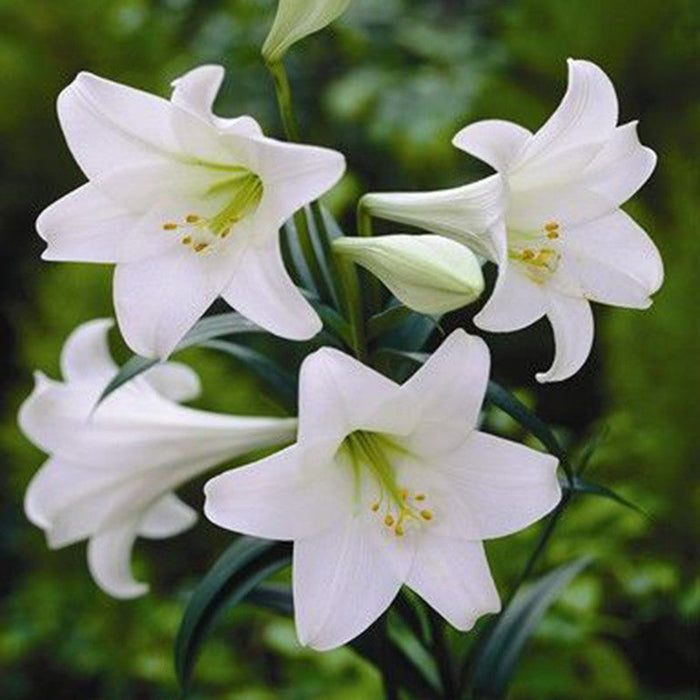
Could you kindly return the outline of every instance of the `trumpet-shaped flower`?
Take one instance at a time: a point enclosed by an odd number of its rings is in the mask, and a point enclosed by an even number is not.
[[[281,142],[264,136],[253,118],[222,119],[212,114],[212,106],[224,74],[220,66],[201,66],[175,81],[171,101],[82,72],[58,97],[58,115],[70,150],[90,181],[47,208],[39,217],[36,228],[49,245],[42,257],[52,260],[116,263],[114,298],[120,330],[133,351],[148,357],[165,357],[219,295],[245,316],[276,335],[294,339],[309,338],[321,329],[320,319],[289,278],[280,256],[278,227],[298,209],[330,189],[344,172],[344,156],[329,149]]]
[[[266,39],[261,52],[268,64],[281,60],[292,45],[303,38],[324,28],[340,16],[348,7],[350,0],[280,0],[272,27]]]
[[[403,584],[414,590],[458,629],[468,630],[483,613],[499,611],[499,600],[481,541],[519,531],[551,510],[560,499],[555,458],[475,429],[489,375],[489,353],[483,341],[457,330],[409,381],[400,386],[341,352],[325,347],[307,358],[301,369],[298,442],[269,458],[219,476],[206,483],[205,515],[224,528],[265,538],[294,541],[293,588],[297,633],[302,643],[323,651],[343,644],[362,632],[387,609]]]
[[[106,342],[111,320],[95,320],[78,327],[66,342],[60,359],[64,380],[61,384],[37,372],[35,389],[19,410],[19,425],[27,437],[50,456],[32,480],[25,495],[25,511],[30,520],[45,531],[50,547],[57,548],[88,539],[88,564],[94,579],[103,590],[119,598],[135,597],[147,592],[147,586],[134,580],[129,562],[135,537],[162,538],[173,536],[193,526],[197,514],[174,494],[174,490],[192,478],[221,463],[255,449],[281,444],[294,438],[296,419],[262,418],[226,416],[180,406],[175,402],[195,398],[200,388],[197,375],[184,365],[169,363],[155,367],[116,390],[94,410],[98,396],[117,371]]]
[[[341,237],[332,242],[335,251],[367,269],[377,276],[402,303],[412,309],[425,314],[442,314],[464,306],[476,300],[485,288],[480,264],[475,255],[466,247],[440,236],[428,235],[399,235],[374,237]]]
[[[587,61],[569,60],[569,86],[558,108],[536,134],[508,121],[488,120],[469,125],[455,136],[454,145],[491,165],[498,174],[464,188],[445,192],[404,195],[373,195],[367,205],[388,218],[405,221],[407,215],[392,210],[407,210],[413,222],[435,232],[455,236],[499,264],[499,276],[493,294],[474,322],[489,331],[511,331],[526,327],[546,315],[553,328],[556,350],[551,369],[537,375],[539,381],[558,381],[570,377],[583,365],[592,347],[594,330],[590,301],[631,308],[647,308],[663,280],[663,265],[656,247],[643,230],[619,207],[641,187],[655,168],[656,154],[638,141],[635,121],[618,126],[618,104],[613,84],[600,68]],[[499,222],[478,222],[478,193],[494,201],[500,186],[502,193],[502,214]]]

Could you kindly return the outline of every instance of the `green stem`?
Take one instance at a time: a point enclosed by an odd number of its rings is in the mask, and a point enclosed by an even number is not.
[[[341,281],[343,292],[343,298],[345,302],[345,312],[350,324],[353,350],[356,357],[361,361],[365,361],[367,353],[364,316],[361,292],[356,269],[354,264],[344,259],[340,256],[336,256],[336,262]]]
[[[382,307],[382,292],[381,287],[377,278],[367,272],[366,279],[368,314],[371,315],[379,311]],[[361,237],[373,237],[373,223],[371,213],[366,206],[363,198],[361,198],[358,203],[356,215],[357,225],[357,234]]]
[[[292,106],[292,97],[290,85],[284,65],[280,60],[272,63],[267,63],[267,67],[273,79],[281,118],[286,137],[290,141],[299,142],[299,134]]]

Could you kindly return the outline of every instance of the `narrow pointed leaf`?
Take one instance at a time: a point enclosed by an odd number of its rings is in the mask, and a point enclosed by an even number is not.
[[[224,352],[233,357],[247,367],[267,385],[281,405],[291,413],[295,413],[297,406],[297,392],[296,379],[290,374],[278,366],[273,360],[254,349],[238,344],[221,340],[210,340],[199,346]]]
[[[651,516],[639,506],[618,494],[610,488],[592,482],[586,481],[576,475],[571,484],[565,484],[564,486],[574,492],[587,494],[597,496],[611,500],[638,513],[651,520]]]
[[[503,698],[514,675],[519,660],[528,641],[535,631],[545,613],[568,583],[585,568],[589,562],[585,557],[557,568],[544,576],[517,595],[491,628],[487,631],[488,637],[474,663],[472,679],[472,686],[474,697],[481,700]]]
[[[410,318],[415,313],[407,307],[401,304],[396,304],[372,316],[367,323],[367,336],[370,340],[378,338],[392,330],[398,325]]]
[[[288,544],[271,542],[248,537],[239,537],[221,556],[195,589],[185,611],[175,643],[175,668],[180,685],[184,688],[188,685],[193,669],[202,645],[213,624],[222,611],[229,609],[242,601],[263,581],[275,572],[291,562],[291,552]]]
[[[175,349],[175,352],[194,346],[214,338],[219,338],[241,333],[264,332],[262,328],[235,312],[203,317],[185,336]],[[158,364],[159,360],[134,355],[123,365],[105,388],[99,398],[96,405],[98,405],[114,391],[137,376]]]

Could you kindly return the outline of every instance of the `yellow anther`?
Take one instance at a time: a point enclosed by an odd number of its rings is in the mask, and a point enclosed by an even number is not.
[[[426,498],[427,497],[423,494],[418,494],[415,496],[415,500],[418,501],[424,501]]]
[[[191,244],[192,240],[193,239],[189,236],[186,236],[182,238],[182,242],[183,244],[188,246]]]
[[[529,260],[534,258],[535,256],[534,252],[530,249],[525,249],[522,254],[523,259],[525,260]]]
[[[428,510],[423,510],[419,513],[423,519],[427,521],[432,520],[433,516],[432,512]]]
[[[403,536],[404,534],[404,530],[401,524],[397,524],[397,525],[394,530],[396,536]]]
[[[229,228],[225,228],[220,234],[221,239],[224,239],[230,235],[231,231],[230,226]]]
[[[199,215],[193,214],[188,214],[185,219],[187,223],[197,223],[200,219]]]
[[[198,253],[203,252],[210,245],[207,243],[199,243],[194,246],[194,251]]]
[[[384,517],[384,522],[387,527],[391,527],[394,523],[394,519],[392,515],[388,514]]]
[[[557,239],[559,237],[559,233],[555,230],[549,230],[547,233],[547,237],[551,240]]]
[[[163,224],[162,228],[164,229],[162,230],[176,230],[179,226],[175,223],[170,222]]]
[[[544,229],[547,231],[556,231],[559,227],[559,226],[558,222],[553,221],[545,224]]]
[[[371,507],[371,510],[375,512],[376,512],[379,510],[380,504],[379,502],[375,502]]]

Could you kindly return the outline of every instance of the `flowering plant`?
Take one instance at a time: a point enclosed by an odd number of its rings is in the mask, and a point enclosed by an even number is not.
[[[475,302],[486,289],[481,265],[496,264],[499,278],[475,322],[479,328],[506,333],[548,316],[557,349],[552,366],[539,381],[563,381],[582,368],[594,340],[590,301],[644,309],[663,281],[663,265],[651,239],[619,208],[649,178],[657,158],[637,139],[635,123],[618,126],[617,94],[602,69],[586,60],[570,60],[568,92],[550,118],[535,134],[510,122],[491,120],[466,126],[453,144],[490,164],[497,173],[472,184],[431,192],[366,193],[358,202],[356,235],[346,235],[319,199],[342,178],[346,159],[332,148],[301,144],[283,58],[292,45],[338,18],[350,2],[283,0],[262,54],[274,80],[286,141],[266,137],[253,117],[221,118],[211,110],[224,76],[221,66],[199,66],[175,81],[169,101],[83,72],[59,96],[58,111],[67,144],[89,181],[47,208],[36,221],[49,260],[115,263],[114,303],[119,330],[135,355],[119,368],[108,349],[109,320],[90,320],[72,333],[61,356],[63,383],[37,373],[36,388],[20,409],[19,427],[50,456],[29,485],[24,506],[29,519],[45,531],[51,548],[88,540],[88,567],[97,585],[113,596],[130,599],[148,591],[130,572],[131,551],[137,537],[165,538],[193,526],[197,513],[174,494],[182,484],[236,458],[247,463],[215,474],[205,485],[204,514],[211,522],[238,535],[196,587],[186,608],[174,650],[178,677],[187,689],[203,641],[221,610],[244,601],[294,617],[299,643],[321,651],[349,644],[382,672],[387,697],[466,698],[503,696],[529,635],[556,594],[588,563],[579,558],[533,581],[529,579],[575,494],[591,494],[628,504],[611,490],[583,479],[584,462],[572,460],[553,431],[507,389],[490,379],[491,358],[485,340],[460,328],[442,338],[441,316]],[[196,374],[168,357],[190,345],[229,354],[262,380],[289,417],[227,416],[180,406],[199,392]],[[502,599],[489,567],[483,542],[515,533],[547,516],[535,549],[523,555],[523,573]],[[482,426],[484,404],[499,406],[538,440],[543,451],[492,435]],[[374,217],[429,231],[373,236]],[[267,354],[245,341],[247,336],[280,337],[285,356]],[[469,643],[454,649],[446,641],[447,625],[470,634]],[[291,584],[267,581],[291,564]],[[209,308],[220,296],[234,310],[215,314]]]

